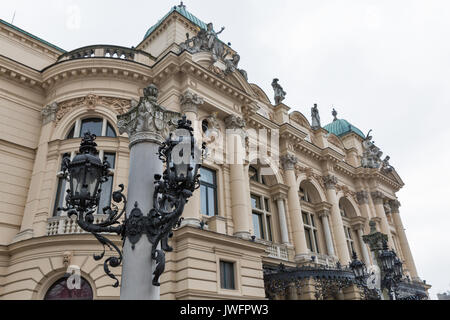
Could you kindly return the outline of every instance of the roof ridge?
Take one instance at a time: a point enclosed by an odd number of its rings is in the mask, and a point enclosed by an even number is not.
[[[1,19],[0,18],[0,23],[1,23],[7,26],[36,40],[42,43],[55,49],[64,53],[67,52],[67,51],[42,39],[16,26]]]

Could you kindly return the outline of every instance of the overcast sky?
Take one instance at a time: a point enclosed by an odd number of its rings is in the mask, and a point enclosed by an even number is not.
[[[299,1],[235,0],[221,1],[189,0],[184,2],[190,12],[205,22],[213,22],[216,30],[227,27],[220,37],[224,42],[230,42],[241,57],[240,67],[248,72],[250,82],[259,84],[273,100],[272,79],[276,76],[287,93],[285,102],[293,110],[298,110],[310,118],[310,109],[315,102],[319,105],[323,126],[332,121],[331,111],[333,105],[339,113],[338,117],[346,119],[366,133],[372,128],[374,141],[388,156],[406,185],[398,194],[401,205],[401,214],[420,277],[433,285],[431,296],[450,289],[450,239],[448,230],[450,223],[450,125],[450,1],[412,0]],[[113,44],[131,47],[139,44],[148,29],[166,14],[178,1],[52,0],[28,1],[0,1],[0,18],[11,23],[15,11],[15,25],[66,50],[94,44]]]

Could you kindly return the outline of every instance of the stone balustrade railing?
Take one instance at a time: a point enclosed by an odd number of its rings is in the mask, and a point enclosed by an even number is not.
[[[95,45],[81,48],[65,53],[59,57],[58,62],[77,59],[96,58],[102,58],[119,59],[129,61],[133,61],[150,65],[153,61],[157,60],[149,54],[141,50],[135,50],[137,49],[110,45]]]
[[[70,218],[66,216],[59,216],[57,217],[53,217],[48,219],[47,230],[47,235],[49,236],[71,234],[80,234],[87,233],[79,227],[75,218]],[[97,224],[104,222],[108,216],[103,214],[94,215],[94,223]]]
[[[288,250],[286,246],[282,245],[274,244],[273,243],[267,245],[266,250],[267,253],[270,258],[274,258],[287,261],[289,258],[288,254]]]

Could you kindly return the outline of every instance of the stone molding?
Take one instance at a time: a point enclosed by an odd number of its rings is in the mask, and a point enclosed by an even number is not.
[[[44,107],[41,112],[43,123],[43,125],[45,125],[50,122],[52,122],[56,120],[56,116],[58,109],[59,108],[57,103],[55,102],[51,104]]]
[[[336,189],[336,186],[338,181],[336,177],[337,176],[331,175],[327,175],[322,178],[326,189]]]
[[[280,160],[282,165],[283,170],[294,170],[295,166],[298,162],[298,158],[294,155],[290,154],[286,154],[286,155],[281,156]]]
[[[137,143],[144,142],[161,143],[169,136],[169,132],[175,129],[176,123],[182,116],[178,113],[167,110],[163,107],[157,104],[158,90],[153,84],[144,89],[144,95],[137,104],[135,101],[132,102],[130,111],[122,115],[117,116],[118,121],[117,124],[120,134],[127,133],[130,140],[130,148]]]
[[[130,106],[130,100],[123,99],[119,98],[108,97],[93,95],[89,95],[84,97],[67,100],[58,104],[59,107],[56,113],[55,125],[58,125],[65,115],[71,112],[75,108],[86,108],[89,110],[94,110],[98,106],[103,106],[114,110],[118,114],[124,114],[129,110]]]
[[[383,204],[385,198],[383,193],[379,191],[374,191],[376,192],[372,192],[371,195],[373,201],[375,205]]]
[[[190,91],[186,91],[183,95],[180,96],[180,101],[181,109],[182,113],[191,112],[197,114],[198,112],[198,107],[203,104],[204,104],[204,100],[196,94],[195,94]]]
[[[356,195],[357,201],[359,205],[368,204],[369,200],[369,193],[366,191],[359,191],[361,192],[357,192]]]
[[[401,203],[397,200],[391,200],[390,199],[389,204],[391,208],[391,212],[393,213],[397,213],[399,212],[399,208],[401,205]]]

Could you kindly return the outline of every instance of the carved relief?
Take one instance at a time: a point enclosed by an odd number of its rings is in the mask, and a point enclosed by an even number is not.
[[[212,144],[219,140],[220,132],[220,125],[217,117],[218,113],[219,112],[213,112],[212,114],[203,120],[204,122],[206,119],[207,125],[207,130],[201,130],[202,134],[202,141],[207,144],[207,145]]]
[[[44,125],[55,120],[56,118],[56,114],[58,110],[58,105],[56,102],[52,103],[52,104],[45,106],[41,112],[43,123]]]
[[[144,96],[140,98],[139,104],[132,103],[132,107],[130,111],[117,117],[118,120],[117,125],[121,134],[126,133],[128,134],[130,141],[130,146],[141,141],[147,141],[157,143],[161,143],[168,136],[170,131],[175,129],[177,122],[182,116],[178,113],[167,110],[163,107],[157,104],[158,90],[153,84],[144,89]]]
[[[335,189],[338,181],[336,177],[332,175],[327,175],[329,176],[324,176],[322,179],[326,189]]]
[[[364,191],[359,191],[361,192],[357,192],[356,195],[357,201],[359,205],[368,204],[369,196],[368,192]]]
[[[198,106],[203,104],[204,100],[196,94],[193,93],[189,91],[187,91],[181,96],[180,97],[181,110],[183,113],[190,112],[197,113],[198,111]]]
[[[94,95],[90,95],[80,98],[76,98],[59,103],[59,108],[56,114],[55,120],[56,126],[63,119],[65,115],[69,113],[75,108],[86,108],[90,110],[94,109],[98,106],[103,106],[113,110],[117,114],[122,114],[126,113],[130,106],[130,100],[123,99],[119,98],[107,97],[102,97]]]

